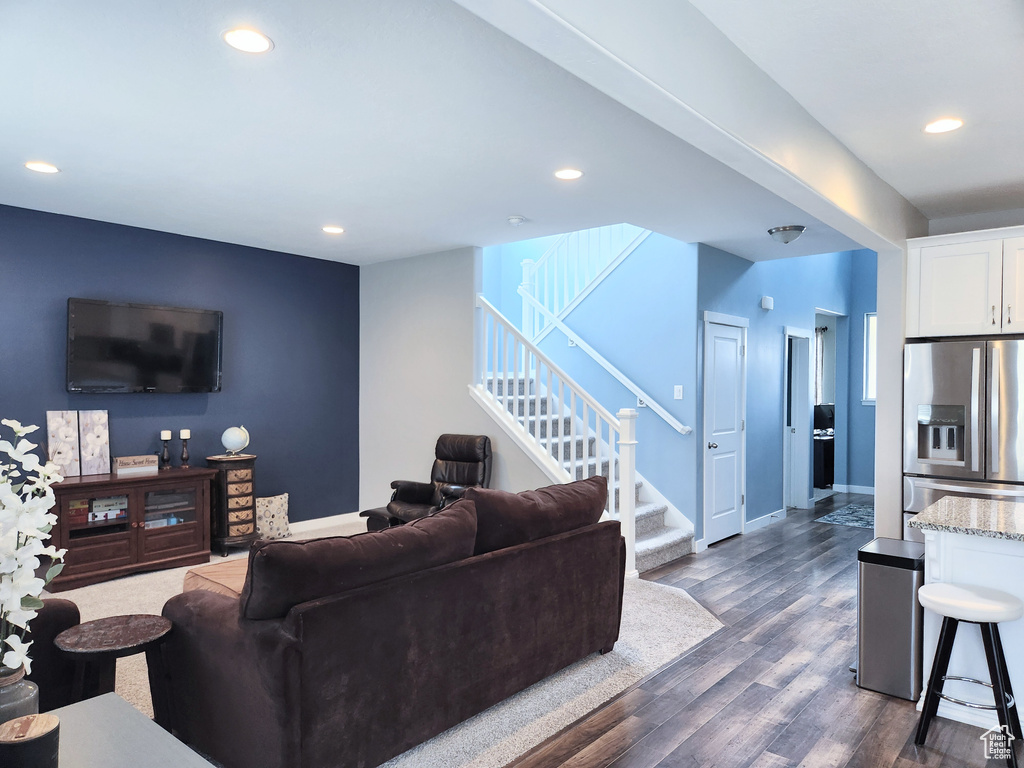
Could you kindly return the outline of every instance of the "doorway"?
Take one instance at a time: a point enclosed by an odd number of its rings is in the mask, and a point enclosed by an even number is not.
[[[849,358],[847,317],[831,310],[817,308],[815,313],[814,352],[813,469],[813,497],[816,503],[835,494],[846,482],[845,462],[847,433],[846,424],[847,402],[849,398],[849,377],[847,373],[840,381],[840,370],[849,371],[845,360]],[[845,363],[841,367],[840,356]]]
[[[812,360],[813,334],[811,330],[786,326],[785,331],[785,354],[784,369],[786,377],[783,408],[786,414],[783,439],[783,496],[786,508],[811,509],[814,503],[812,488],[812,417],[814,390],[814,368]]]
[[[743,532],[745,508],[745,465],[746,349],[747,319],[705,311],[704,317],[703,424],[703,493],[704,541],[710,544]]]

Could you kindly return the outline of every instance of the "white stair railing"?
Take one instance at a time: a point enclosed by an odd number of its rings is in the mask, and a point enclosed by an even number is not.
[[[489,410],[505,431],[527,452],[552,480],[560,483],[602,474],[608,478],[608,511],[611,517],[619,520],[626,543],[626,573],[635,574],[636,410],[624,409],[614,416],[547,357],[482,296],[477,296],[477,345],[475,380],[469,389],[474,397]]]
[[[600,354],[578,334],[575,332],[560,319],[550,313],[531,296],[527,294],[520,287],[519,292],[525,302],[537,311],[552,327],[556,328],[614,378],[675,430],[684,435],[692,432],[692,428],[682,423],[674,417],[631,379]]]
[[[552,314],[560,318],[565,316],[609,273],[651,233],[647,230],[628,224],[620,224],[575,232],[560,236],[537,261],[529,260],[522,261],[523,275],[521,290],[534,298]],[[538,341],[551,327],[546,318],[525,302],[523,308],[523,332],[529,340]]]

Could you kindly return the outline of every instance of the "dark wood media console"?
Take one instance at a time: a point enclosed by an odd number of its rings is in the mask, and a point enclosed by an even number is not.
[[[151,475],[125,478],[110,474],[69,478],[53,486],[57,502],[55,506],[58,521],[52,532],[52,542],[57,548],[67,548],[64,570],[47,588],[55,592],[95,583],[132,573],[208,562],[210,558],[210,487],[217,470],[174,468]]]

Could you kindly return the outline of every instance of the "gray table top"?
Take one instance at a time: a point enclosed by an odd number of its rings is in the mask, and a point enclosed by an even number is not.
[[[211,764],[171,735],[116,694],[109,693],[51,711],[60,719],[59,748],[59,768],[211,768]]]

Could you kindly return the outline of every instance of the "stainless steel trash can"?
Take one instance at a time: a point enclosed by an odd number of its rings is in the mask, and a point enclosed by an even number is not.
[[[860,687],[916,702],[920,695],[922,686],[923,610],[917,598],[917,591],[924,581],[924,543],[884,538],[878,538],[858,550],[858,659],[856,683]]]

